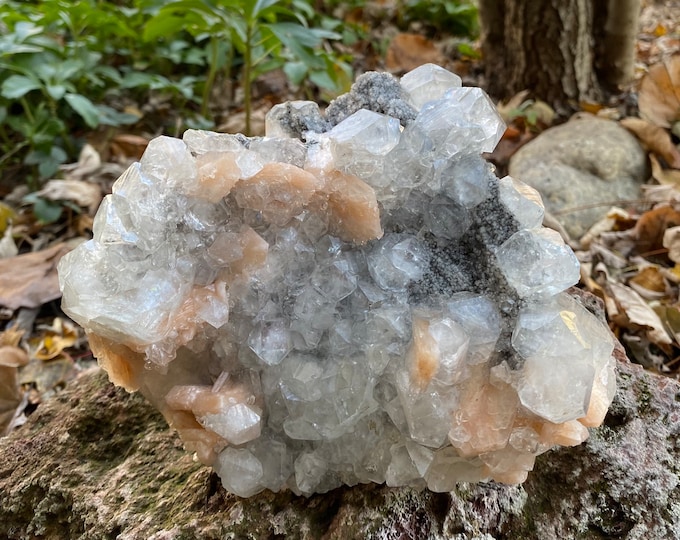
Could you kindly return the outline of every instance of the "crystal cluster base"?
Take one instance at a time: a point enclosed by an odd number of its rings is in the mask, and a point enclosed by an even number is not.
[[[388,74],[368,73],[323,112],[312,102],[295,102],[274,106],[266,121],[267,137],[257,138],[189,130],[181,140],[162,136],[151,141],[142,159],[122,175],[94,218],[94,238],[63,258],[59,268],[64,310],[87,330],[92,349],[115,383],[142,392],[157,406],[199,459],[215,468],[227,490],[246,497],[267,489],[309,494],[369,481],[447,492],[458,482],[482,481],[523,482],[537,455],[556,445],[579,445],[603,419],[614,393],[613,342],[606,327],[564,291],[579,280],[577,258],[556,233],[541,227],[543,208],[537,192],[513,178],[498,179],[480,154],[492,150],[504,132],[503,122],[482,90],[462,87],[460,78],[435,65],[424,65],[398,80]]]

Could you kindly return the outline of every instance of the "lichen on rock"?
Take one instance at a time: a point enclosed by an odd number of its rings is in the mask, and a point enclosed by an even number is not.
[[[579,280],[577,258],[556,233],[541,227],[542,205],[535,191],[515,179],[498,179],[480,155],[493,149],[505,129],[492,103],[481,89],[461,87],[459,78],[437,66],[425,65],[399,79],[372,72],[359,78],[350,93],[330,104],[324,117],[313,103],[277,105],[267,118],[268,137],[256,138],[189,130],[181,140],[162,136],[151,141],[140,162],[131,166],[116,183],[95,218],[93,239],[67,255],[59,266],[64,310],[87,329],[93,351],[116,384],[141,392],[154,403],[201,461],[214,467],[228,491],[246,497],[266,489],[307,495],[369,482],[450,492],[458,483],[492,479],[509,483],[524,482],[538,455],[557,445],[577,445],[588,437],[588,427],[600,425],[614,394],[613,340],[606,327],[565,290]]]

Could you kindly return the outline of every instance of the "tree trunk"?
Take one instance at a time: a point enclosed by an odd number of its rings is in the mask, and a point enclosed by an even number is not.
[[[641,0],[479,0],[483,52],[489,92],[498,98],[507,98],[525,89],[559,108],[573,109],[582,101],[598,101],[632,76],[635,39]]]

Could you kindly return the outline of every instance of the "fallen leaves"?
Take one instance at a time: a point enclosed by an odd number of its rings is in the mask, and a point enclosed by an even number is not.
[[[680,152],[673,143],[669,132],[659,126],[642,119],[630,117],[621,120],[620,124],[637,136],[645,149],[650,152],[663,159],[669,167],[680,169]]]
[[[31,253],[0,259],[0,305],[15,311],[21,307],[39,307],[62,296],[59,289],[56,267],[61,257],[72,249],[65,243],[59,243],[49,248]]]
[[[41,332],[36,336],[28,341],[32,349],[32,356],[39,360],[51,360],[64,355],[64,349],[74,346],[78,339],[78,334],[75,328],[72,324],[58,317],[53,320],[52,326],[47,326],[37,327]]]
[[[94,213],[102,199],[102,195],[100,186],[82,180],[72,179],[54,179],[48,181],[42,189],[35,194],[38,196],[53,201],[71,201],[81,207],[87,208],[89,213]]]
[[[28,356],[24,350],[18,346],[23,333],[12,328],[0,333],[0,436],[4,435],[20,422],[25,398],[18,381],[18,368],[27,364],[29,360]]]
[[[652,123],[665,128],[669,128],[680,119],[680,54],[676,54],[650,67],[648,72],[643,78],[640,84],[638,102],[641,115]]]
[[[386,56],[385,63],[386,68],[391,72],[398,73],[410,71],[418,67],[423,64],[432,63],[440,65],[445,62],[441,53],[432,41],[418,34],[400,33],[395,36],[390,43]]]
[[[645,300],[633,289],[625,285],[609,281],[606,287],[614,300],[615,309],[610,308],[608,312],[610,319],[620,326],[634,330],[643,329],[648,339],[652,342],[661,345],[670,345],[671,339],[666,331],[660,318]]]
[[[650,255],[655,255],[659,253],[666,253],[663,243],[664,234],[667,229],[680,225],[680,211],[671,205],[658,205],[658,206],[640,216],[633,231],[635,242],[635,253],[643,256]]]
[[[680,311],[680,273],[676,260],[680,260],[680,204],[665,201],[646,211],[639,213],[619,211],[612,213],[609,223],[611,229],[601,228],[592,236],[586,250],[578,253],[582,264],[582,280],[586,289],[603,299],[608,318],[614,332],[625,346],[631,358],[644,366],[666,374],[677,373],[680,366]]]

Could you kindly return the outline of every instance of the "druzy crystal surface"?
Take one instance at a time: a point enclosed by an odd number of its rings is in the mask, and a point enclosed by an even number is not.
[[[113,381],[130,390],[141,390],[161,411],[200,460],[214,467],[228,491],[246,497],[265,489],[311,494],[344,485],[373,482],[449,491],[458,483],[491,479],[512,483],[524,481],[537,455],[556,445],[576,445],[588,436],[587,427],[600,425],[614,394],[613,342],[605,326],[564,290],[579,281],[578,261],[556,232],[541,227],[543,208],[537,192],[513,178],[498,179],[480,154],[494,149],[505,126],[482,90],[463,87],[459,78],[437,66],[425,65],[398,79],[386,74],[367,73],[323,112],[311,101],[276,105],[266,118],[267,137],[257,138],[190,130],[180,139],[161,137],[152,140],[142,158],[122,175],[96,215],[93,238],[63,258],[59,268],[65,312],[86,328],[92,348]]]

